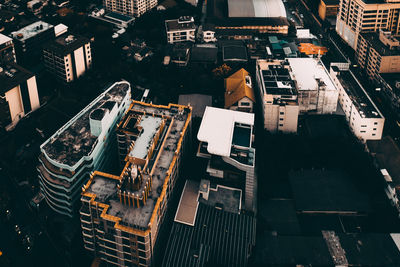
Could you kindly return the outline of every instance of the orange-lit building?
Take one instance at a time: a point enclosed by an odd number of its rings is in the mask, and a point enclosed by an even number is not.
[[[321,55],[321,56],[326,54],[328,50],[327,49],[327,48],[323,46],[319,46],[311,43],[300,43],[299,47],[298,48],[300,52],[305,54],[308,55]]]
[[[155,247],[159,231],[166,213],[169,201],[182,166],[183,157],[189,146],[191,131],[191,121],[192,111],[191,107],[173,104],[162,106],[133,101],[117,128],[117,135],[120,158],[124,164],[122,172],[117,175],[113,175],[96,171],[92,173],[88,183],[83,187],[82,198],[82,207],[80,211],[84,245],[86,249],[91,251],[103,261],[119,266],[150,266],[154,264]]]

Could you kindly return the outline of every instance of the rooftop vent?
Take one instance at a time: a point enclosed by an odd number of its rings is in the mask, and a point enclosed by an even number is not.
[[[400,80],[396,80],[395,83],[395,87],[398,89],[400,89]]]
[[[68,43],[70,43],[74,41],[75,39],[74,35],[69,35],[65,38],[65,42]]]

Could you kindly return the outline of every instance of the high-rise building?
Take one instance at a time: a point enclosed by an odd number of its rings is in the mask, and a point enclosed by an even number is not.
[[[54,26],[45,22],[41,21],[36,22],[31,24],[14,32],[11,33],[11,35],[14,40],[15,47],[17,55],[18,62],[28,63],[39,60],[42,53],[42,46],[47,42],[55,38]]]
[[[241,208],[251,212],[256,212],[256,190],[257,178],[255,170],[255,150],[253,147],[253,138],[254,114],[250,113],[210,107],[206,108],[197,137],[200,142],[199,147],[197,152],[197,156],[208,160],[206,172],[214,182],[220,183],[227,186],[240,189],[244,192],[244,200]]]
[[[357,138],[364,142],[367,140],[381,140],[385,119],[374,103],[372,101],[363,87],[354,75],[349,69],[349,63],[331,63],[331,67],[330,72],[334,82],[339,89],[339,102],[345,114],[346,119],[349,125],[349,127]]]
[[[117,152],[114,128],[129,106],[131,97],[131,91],[129,82],[122,81],[115,83],[100,95],[62,127],[40,146],[41,152],[39,159],[40,164],[37,168],[39,172],[39,179],[41,190],[49,206],[58,213],[72,217],[77,210],[75,209],[78,205],[81,193],[81,188],[88,179],[90,173],[94,170],[105,170],[110,164],[110,160],[109,155],[113,149]]]
[[[40,107],[39,97],[37,88],[35,75],[27,70],[12,62],[7,62],[9,63],[0,64],[0,127],[9,130],[13,129],[18,122],[22,118],[32,111],[33,111]]]
[[[339,7],[339,0],[320,0],[320,2],[318,8],[318,14],[321,19],[324,20],[328,18],[335,18],[337,15]]]
[[[103,0],[103,5],[107,11],[114,12],[125,15],[135,17],[139,17],[148,11],[157,6],[158,2],[157,0]]]
[[[86,72],[92,65],[92,60],[90,40],[82,36],[66,33],[44,45],[43,52],[43,59],[47,70],[61,80],[66,83],[74,81]]]
[[[366,70],[368,77],[376,81],[379,81],[378,74],[383,73],[393,73],[400,72],[400,41],[392,36],[389,32],[380,31],[379,33],[374,32],[372,33],[360,33],[356,53],[356,58],[360,67]]]
[[[340,0],[339,11],[336,23],[336,32],[354,49],[356,50],[360,32],[376,32],[380,30],[388,31],[395,35],[400,35],[400,0]]]
[[[16,58],[14,46],[12,39],[7,36],[0,34],[0,63],[9,62],[15,62],[16,64]]]
[[[108,263],[119,266],[154,266],[155,256],[160,252],[155,249],[159,232],[166,214],[170,199],[184,163],[185,155],[190,147],[192,107],[173,104],[166,106],[155,105],[137,101],[133,101],[123,118],[118,124],[117,135],[120,158],[124,158],[124,166],[122,172],[116,175],[96,171],[91,174],[88,183],[84,185],[81,199],[82,205],[80,212],[84,245],[86,249],[93,252],[95,256]]]
[[[270,132],[297,133],[298,117],[299,113],[298,92],[296,85],[290,73],[290,66],[279,60],[270,61],[264,60],[258,60],[256,67],[256,77],[258,85],[260,98],[263,111],[264,128]]]

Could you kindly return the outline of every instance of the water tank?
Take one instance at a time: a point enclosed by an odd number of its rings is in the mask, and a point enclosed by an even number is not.
[[[106,110],[104,109],[99,108],[92,111],[89,116],[90,126],[91,134],[95,136],[99,136],[101,134],[102,130],[102,123],[106,113]]]

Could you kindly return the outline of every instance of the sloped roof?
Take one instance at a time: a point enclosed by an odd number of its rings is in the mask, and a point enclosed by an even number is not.
[[[240,100],[244,97],[248,97],[250,99],[254,102],[255,102],[255,97],[253,89],[247,85],[246,84],[245,77],[250,75],[249,74],[246,70],[242,68],[229,77],[225,79],[225,90],[226,88],[225,97],[225,108],[228,108]]]

